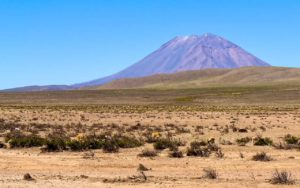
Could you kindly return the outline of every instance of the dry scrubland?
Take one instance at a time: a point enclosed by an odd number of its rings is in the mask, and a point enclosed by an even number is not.
[[[300,187],[300,86],[286,86],[215,88],[175,90],[128,90],[82,91],[27,93],[0,93],[0,166],[0,187],[284,187]]]

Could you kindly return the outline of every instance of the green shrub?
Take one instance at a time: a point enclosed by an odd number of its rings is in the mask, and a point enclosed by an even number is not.
[[[119,146],[116,140],[112,138],[107,140],[103,143],[102,151],[103,149],[103,152],[110,153],[115,153],[119,151]]]
[[[102,149],[103,146],[105,141],[108,138],[104,135],[100,135],[98,136],[92,135],[94,136],[88,136],[83,138],[82,140],[83,144],[81,144],[87,148],[85,149]]]
[[[207,142],[203,141],[195,141],[190,143],[190,147],[187,150],[187,155],[190,156],[208,157],[209,157],[212,152],[216,152],[220,150],[220,146],[219,148],[215,143],[214,145],[214,139],[212,139]]]
[[[104,152],[116,152],[121,148],[131,148],[138,147],[143,145],[143,142],[133,137],[118,135],[112,136],[108,136],[104,134],[100,135],[98,135],[86,136],[77,140],[76,139],[72,140],[69,139],[65,140],[57,139],[53,140],[53,139],[48,141],[46,145],[49,145],[50,150],[54,150],[55,151],[63,149],[68,148],[73,151],[82,151],[90,149],[103,149]]]
[[[288,134],[284,137],[284,141],[288,144],[298,144],[300,139],[300,138],[293,136],[289,134]]]
[[[193,147],[189,148],[188,148],[187,152],[187,156],[194,156],[205,157],[209,157],[211,153],[211,151],[206,147],[192,148]]]
[[[162,138],[162,139],[157,140],[153,145],[156,150],[162,150],[166,149],[173,146],[171,145],[173,144],[171,140],[170,139],[166,139]]]
[[[134,137],[124,136],[114,136],[115,141],[116,139],[117,145],[121,148],[133,148],[142,146],[144,144],[143,142],[139,140]]]
[[[160,138],[162,139],[158,139],[153,145],[156,150],[163,150],[169,148],[171,150],[175,150],[178,146],[182,146],[185,144],[183,143],[179,140],[175,140],[170,138]]]
[[[82,151],[88,149],[88,147],[84,141],[78,140],[70,140],[66,142],[66,144],[70,150],[75,151]]]
[[[169,153],[169,157],[174,158],[183,158],[183,152],[178,150],[174,150]]]
[[[254,145],[257,146],[263,146],[272,145],[273,143],[273,141],[269,138],[268,137],[264,138],[260,137],[256,137],[254,140]]]
[[[46,146],[44,150],[50,152],[62,151],[67,149],[67,143],[66,145],[67,140],[65,138],[59,137],[55,137],[47,139],[46,144]]]
[[[22,138],[20,137],[25,137],[25,135],[20,131],[12,131],[8,133],[5,135],[5,142],[9,142],[11,139]]]
[[[236,139],[236,143],[240,146],[244,146],[251,141],[252,141],[252,138],[248,137],[244,137],[242,138]]]
[[[45,143],[45,139],[42,138],[38,136],[34,135],[30,135],[28,136],[14,137],[9,140],[10,147],[13,148],[23,148],[36,147],[43,146]]]

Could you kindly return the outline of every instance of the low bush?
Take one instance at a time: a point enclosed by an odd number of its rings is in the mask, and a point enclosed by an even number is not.
[[[218,174],[216,170],[217,169],[210,168],[207,168],[203,169],[204,174],[203,177],[203,178],[212,179],[217,179],[218,178]]]
[[[190,147],[187,150],[187,156],[194,156],[205,157],[209,157],[212,152],[215,152],[219,150],[220,149],[216,144],[203,141],[195,141],[190,143]]]
[[[266,146],[274,144],[273,143],[273,141],[269,138],[268,137],[264,138],[259,136],[255,138],[254,141],[254,145],[257,146]]]
[[[277,144],[273,144],[273,146],[277,149],[284,149],[285,150],[296,149],[300,150],[300,144],[292,144],[281,143]]]
[[[173,150],[175,151],[171,151],[169,154],[169,157],[174,158],[183,158],[184,156],[183,157],[183,152],[178,150]]]
[[[103,144],[102,148],[103,152],[108,153],[116,153],[118,152],[120,147],[119,146],[117,142],[114,138],[112,138],[105,140],[105,142]]]
[[[158,155],[157,151],[153,150],[151,150],[145,149],[147,150],[143,150],[140,154],[137,155],[140,157],[154,157]]]
[[[292,144],[295,145],[293,144],[298,144],[300,139],[300,138],[299,138],[295,136],[293,136],[289,134],[287,134],[284,138],[284,142],[285,140],[286,144]]]
[[[26,136],[14,137],[9,140],[9,144],[11,148],[23,148],[36,147],[43,146],[45,143],[45,139],[42,138],[36,135],[30,135]]]
[[[102,135],[98,135],[86,136],[79,139],[70,140],[66,142],[67,147],[71,150],[74,151],[81,151],[91,149],[101,149],[105,152],[118,152],[119,148],[130,148],[139,147],[143,145],[144,143],[134,137],[124,136],[120,135],[116,135],[112,136],[103,134]]]
[[[169,148],[171,150],[176,150],[178,146],[182,146],[185,144],[183,143],[179,140],[177,140],[169,138],[160,138],[162,139],[158,139],[153,145],[156,150],[163,150]]]
[[[145,142],[150,143],[154,143],[158,140],[160,139],[161,135],[159,132],[156,132],[152,133],[154,132],[151,133],[150,131],[146,131],[148,132],[143,133],[143,135],[145,138]]]
[[[244,146],[251,141],[252,141],[252,138],[248,137],[244,137],[242,138],[236,139],[236,143],[240,146]]]
[[[209,157],[211,153],[211,151],[205,147],[206,148],[188,148],[187,155],[188,156],[194,156],[205,157]]]
[[[67,143],[66,145],[67,140],[65,138],[61,137],[53,137],[48,139],[47,140],[45,146],[44,151],[51,152],[55,152],[62,151],[67,149]]]
[[[116,135],[118,136],[114,136],[115,141],[116,139],[117,145],[121,148],[133,148],[142,146],[144,143],[140,140],[134,137],[124,136]]]
[[[288,185],[296,183],[294,182],[296,181],[292,178],[292,174],[286,171],[278,171],[277,168],[273,174],[272,178],[270,180],[271,183],[274,184],[284,184]]]
[[[264,152],[262,152],[255,154],[252,158],[252,160],[257,161],[264,161],[264,162],[273,160],[272,157],[271,157]]]
[[[17,131],[15,130],[13,131],[12,131],[6,134],[5,137],[5,142],[9,142],[10,140],[23,137],[27,136],[25,135],[20,131],[18,129]]]
[[[83,142],[83,146],[87,147],[85,148],[88,149],[102,149],[104,143],[107,138],[105,135],[97,135],[99,136],[92,135],[94,136],[90,136],[84,137],[81,141]]]
[[[78,140],[70,140],[66,142],[66,144],[70,150],[75,151],[82,151],[87,149],[88,147],[84,141]]]

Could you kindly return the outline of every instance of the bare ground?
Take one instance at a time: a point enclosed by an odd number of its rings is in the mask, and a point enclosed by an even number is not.
[[[146,148],[153,148],[152,144],[147,143],[143,146],[129,149],[122,149],[117,153],[105,153],[101,150],[74,152],[70,151],[56,152],[42,152],[39,147],[15,149],[0,149],[0,187],[7,187],[282,187],[283,185],[273,185],[269,181],[273,174],[275,169],[288,171],[292,173],[292,178],[296,180],[294,185],[284,185],[288,187],[300,187],[300,165],[300,153],[298,149],[281,150],[271,146],[253,146],[253,141],[244,146],[238,146],[236,142],[237,138],[249,137],[253,138],[259,135],[263,137],[270,137],[274,143],[283,142],[283,138],[287,133],[300,137],[300,110],[296,107],[279,107],[265,106],[261,108],[247,107],[243,109],[227,107],[216,109],[209,108],[200,110],[196,107],[189,106],[172,108],[167,107],[162,110],[148,109],[144,106],[139,110],[129,105],[115,111],[114,107],[85,108],[58,106],[54,107],[20,106],[2,106],[0,110],[0,118],[2,122],[26,125],[33,123],[42,124],[46,127],[57,126],[68,127],[72,126],[76,127],[79,122],[85,128],[75,131],[76,134],[86,134],[92,131],[92,127],[100,131],[115,124],[121,127],[130,128],[139,123],[145,128],[150,127],[160,127],[163,135],[167,133],[166,124],[173,124],[179,128],[184,128],[183,132],[177,129],[169,130],[174,136],[186,142],[186,146],[178,147],[184,154],[184,158],[170,158],[168,149],[161,151],[157,157],[149,158],[137,157]],[[195,140],[206,140],[215,138],[217,144],[221,147],[224,154],[224,158],[218,158],[213,154],[209,157],[198,157],[186,156],[186,151],[189,143]],[[211,180],[203,177],[203,168],[215,168],[219,175],[217,179]],[[267,162],[253,161],[252,156],[262,151],[271,156],[274,160]],[[145,171],[146,181],[137,169],[140,163],[152,170]],[[23,174],[30,173],[34,180],[28,181],[23,179]],[[232,125],[238,129],[247,129],[246,133],[232,130]],[[140,135],[140,130],[131,129],[135,135]],[[1,134],[3,140],[8,130],[2,130]],[[224,132],[225,128],[229,126],[229,132]],[[91,151],[95,156],[87,157]],[[230,140],[232,145],[224,144]],[[200,132],[197,128],[202,127]]]

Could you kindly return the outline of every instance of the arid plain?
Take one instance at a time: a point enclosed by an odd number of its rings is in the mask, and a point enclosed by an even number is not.
[[[24,93],[0,93],[0,126],[1,130],[0,169],[0,187],[7,187],[283,187],[300,187],[300,88],[298,84],[285,85],[234,87],[224,87],[189,89],[143,89],[119,90],[42,92]]]

